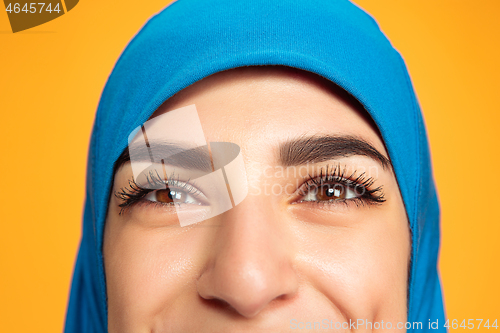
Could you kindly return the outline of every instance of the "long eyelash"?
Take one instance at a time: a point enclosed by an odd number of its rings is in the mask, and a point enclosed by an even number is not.
[[[159,189],[164,189],[168,187],[176,187],[182,189],[191,194],[195,194],[200,191],[188,183],[190,181],[183,182],[179,181],[179,177],[175,178],[176,175],[173,173],[166,179],[160,176],[156,170],[150,170],[149,174],[146,178],[149,188],[142,187],[136,182],[134,178],[128,180],[129,185],[120,189],[120,191],[115,191],[114,195],[124,202],[118,205],[121,209],[118,215],[122,215],[126,209],[139,202],[149,193]]]
[[[372,177],[367,177],[365,171],[358,175],[356,169],[348,176],[346,176],[346,167],[342,169],[340,164],[330,168],[327,164],[325,172],[322,167],[319,176],[314,177],[308,174],[308,178],[301,187],[299,191],[301,195],[305,195],[303,188],[305,187],[305,191],[309,191],[311,188],[333,183],[337,183],[350,188],[362,187],[364,195],[350,199],[339,199],[334,201],[347,204],[349,202],[354,202],[357,206],[365,204],[380,204],[386,201],[381,185],[370,190],[376,180]],[[328,201],[311,201],[317,203],[328,203]]]

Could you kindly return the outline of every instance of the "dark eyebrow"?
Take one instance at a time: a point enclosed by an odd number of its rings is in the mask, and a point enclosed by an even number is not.
[[[390,160],[379,152],[375,147],[363,139],[352,136],[344,136],[329,135],[325,136],[317,136],[303,137],[296,139],[287,141],[279,145],[279,163],[285,167],[303,165],[309,163],[318,163],[341,157],[346,157],[358,155],[369,157],[381,164],[383,168],[387,168],[392,170],[392,165]]]
[[[122,165],[130,160],[130,150],[134,151],[134,160],[147,162],[162,163],[162,159],[166,165],[179,167],[187,169],[204,171],[208,172],[212,172],[212,163],[207,146],[202,146],[191,148],[181,146],[177,144],[166,142],[148,142],[148,146],[141,144],[133,144],[127,147],[116,161],[114,168],[115,173]],[[166,160],[164,156],[168,156]]]
[[[392,169],[392,165],[389,159],[383,155],[369,143],[362,139],[351,136],[312,136],[288,141],[279,145],[279,163],[284,166],[294,166],[303,165],[309,163],[318,163],[330,160],[339,157],[345,157],[357,155],[370,157],[379,163],[385,168]],[[150,145],[155,152],[161,152],[163,148],[168,150],[170,156],[173,152],[178,152],[173,159],[169,159],[168,165],[181,167],[189,169],[195,169],[210,172],[212,169],[210,155],[206,146],[189,149],[170,143],[158,143],[152,142]],[[144,145],[132,146],[140,160],[145,161],[151,161],[150,150]],[[116,161],[114,168],[114,174],[125,163],[130,161],[129,147],[127,147]]]

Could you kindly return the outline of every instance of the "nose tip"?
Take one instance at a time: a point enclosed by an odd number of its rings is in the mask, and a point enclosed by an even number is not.
[[[271,262],[264,262],[260,261],[258,266],[248,262],[241,265],[231,265],[223,267],[226,263],[217,263],[208,271],[203,274],[198,281],[198,292],[201,297],[207,300],[214,300],[221,301],[229,306],[241,315],[248,318],[254,317],[273,301],[285,300],[291,297],[296,293],[298,284],[295,273],[288,268],[280,267],[270,267]]]

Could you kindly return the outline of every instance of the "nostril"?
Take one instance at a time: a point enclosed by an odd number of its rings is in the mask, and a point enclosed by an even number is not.
[[[214,297],[209,297],[205,298],[200,296],[201,302],[206,305],[206,306],[218,311],[230,312],[231,313],[238,314],[238,311],[233,307],[226,301],[225,300]]]
[[[283,294],[282,294],[276,297],[273,301],[280,300],[280,301],[290,299],[294,297],[295,297],[295,293],[289,294],[285,293]]]

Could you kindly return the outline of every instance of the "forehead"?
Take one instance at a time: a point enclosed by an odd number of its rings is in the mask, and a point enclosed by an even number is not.
[[[195,104],[207,141],[228,141],[237,143],[251,152],[251,146],[260,148],[267,145],[302,136],[335,134],[356,136],[365,140],[387,156],[384,145],[375,124],[359,102],[330,81],[316,74],[285,66],[252,66],[233,69],[211,75],[182,90],[165,102],[151,117],[154,117],[187,105]]]

